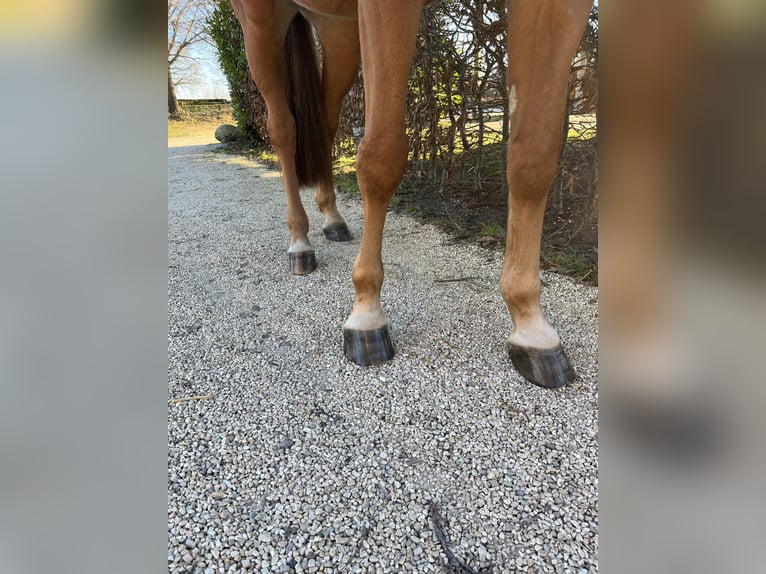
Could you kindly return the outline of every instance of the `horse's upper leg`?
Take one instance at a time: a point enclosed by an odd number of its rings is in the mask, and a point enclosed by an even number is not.
[[[294,239],[305,238],[308,230],[308,220],[300,202],[299,193],[299,185],[295,166],[296,140],[296,124],[285,95],[281,48],[259,41],[251,36],[246,42],[251,71],[256,85],[263,96],[267,107],[267,129],[271,143],[278,155],[288,201],[288,223]]]
[[[409,0],[398,0],[383,7],[373,0],[359,0],[360,33],[365,84],[365,134],[357,156],[357,172],[364,195],[365,207],[388,202],[404,173],[407,156],[407,141],[405,131],[405,120],[407,83],[414,54],[419,18],[422,2],[413,2]]]
[[[294,13],[283,13],[271,2],[254,2],[243,3],[243,14],[239,16],[243,31],[248,64],[253,80],[264,99],[267,109],[267,129],[271,143],[279,155],[285,177],[289,176],[285,167],[293,164],[296,144],[296,130],[294,117],[290,111],[285,88],[286,77],[284,67],[283,46],[290,19]]]

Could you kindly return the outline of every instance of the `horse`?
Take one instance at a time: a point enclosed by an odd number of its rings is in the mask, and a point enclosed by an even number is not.
[[[308,220],[299,195],[300,187],[316,185],[315,200],[323,216],[322,232],[331,241],[348,241],[353,237],[337,208],[331,164],[331,142],[337,130],[342,101],[357,77],[360,62],[364,80],[365,126],[356,161],[357,179],[364,206],[363,235],[351,274],[356,296],[351,313],[343,326],[344,356],[361,366],[392,360],[395,350],[380,298],[384,274],[381,251],[384,223],[389,202],[405,172],[408,155],[405,121],[407,82],[415,50],[420,15],[428,0],[231,0],[243,32],[248,66],[267,107],[267,132],[279,159],[287,200],[287,225],[291,236],[288,254],[291,273],[310,274],[317,266],[315,252],[308,237]],[[511,126],[506,175],[509,189],[509,210],[504,261],[499,286],[514,326],[506,344],[512,364],[530,383],[547,388],[561,387],[576,377],[556,330],[545,319],[540,304],[539,258],[543,218],[549,188],[556,173],[559,158],[570,67],[586,25],[593,0],[510,0],[508,15],[508,73],[511,113]],[[321,71],[317,61],[312,26],[323,50]]]

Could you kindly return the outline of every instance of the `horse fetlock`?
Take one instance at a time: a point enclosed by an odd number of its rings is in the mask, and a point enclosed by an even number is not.
[[[384,275],[382,263],[378,262],[363,262],[359,255],[352,269],[352,280],[355,287],[358,300],[362,296],[374,295],[377,300],[381,291]]]
[[[336,205],[336,194],[333,185],[326,183],[317,186],[314,198],[317,205],[320,211],[326,218],[338,213]]]
[[[541,289],[541,285],[540,280],[537,274],[525,278],[511,273],[504,272],[500,284],[501,293],[508,307],[512,314],[525,314],[525,311],[534,309],[539,307],[539,301]]]
[[[348,231],[345,220],[337,209],[335,191],[331,185],[328,189],[323,186],[319,186],[315,194],[315,200],[318,207],[323,216],[322,232],[326,235],[334,229],[344,227]]]
[[[292,214],[288,213],[287,224],[291,237],[291,245],[299,241],[302,241],[311,245],[308,239],[309,223],[306,215],[304,211],[303,213]],[[301,206],[300,211],[303,211]]]

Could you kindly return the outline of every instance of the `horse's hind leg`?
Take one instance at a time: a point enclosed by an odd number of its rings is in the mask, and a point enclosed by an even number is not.
[[[509,21],[509,56],[508,79],[512,101],[511,139],[508,151],[507,176],[510,192],[506,252],[501,278],[501,290],[515,327],[507,342],[513,364],[530,382],[543,387],[560,387],[574,378],[574,373],[562,349],[558,333],[547,323],[540,306],[540,292],[539,263],[542,226],[547,194],[557,169],[566,101],[570,66],[584,29],[591,1],[562,2],[558,0],[516,0],[510,4]]]
[[[247,7],[238,16],[243,29],[248,64],[255,83],[264,98],[268,110],[267,129],[271,143],[278,155],[287,199],[287,223],[291,237],[289,250],[290,269],[293,274],[308,274],[316,268],[316,260],[313,248],[308,238],[309,223],[299,195],[300,185],[296,170],[296,125],[286,94],[286,76],[284,66],[283,46],[289,24],[295,13],[295,9],[288,9],[284,3],[259,2],[246,4],[254,13],[250,14]]]
[[[323,50],[322,81],[324,106],[330,141],[334,139],[338,126],[342,102],[356,78],[358,73],[360,54],[358,25],[356,21],[352,21],[315,17],[312,22],[317,30]],[[332,180],[318,183],[315,198],[316,202],[324,217],[322,231],[330,241],[350,241],[352,237],[347,225],[337,209],[334,185]]]
[[[357,155],[357,176],[364,207],[364,228],[360,249],[353,267],[353,279],[356,295],[352,314],[344,325],[344,344],[346,357],[360,365],[385,361],[393,357],[394,352],[387,326],[387,321],[380,304],[380,293],[383,280],[383,269],[381,253],[383,228],[389,201],[404,174],[407,158],[407,140],[405,130],[405,114],[407,81],[414,53],[421,3],[410,0],[395,0],[385,3],[374,0],[359,0],[359,20],[365,90],[366,121],[364,137]]]

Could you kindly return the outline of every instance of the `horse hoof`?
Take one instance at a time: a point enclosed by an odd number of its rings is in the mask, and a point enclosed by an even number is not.
[[[565,385],[574,380],[576,374],[561,346],[551,349],[535,349],[518,347],[508,344],[509,355],[514,366],[529,382],[544,388],[557,388]]]
[[[317,267],[317,263],[314,251],[303,251],[301,252],[289,252],[290,273],[297,275],[304,275],[313,272]]]
[[[342,242],[352,241],[353,237],[346,223],[342,222],[330,225],[322,229],[322,231],[326,238],[331,241]]]
[[[395,351],[389,332],[388,325],[378,329],[368,330],[344,329],[344,350],[346,358],[359,365],[365,366],[388,361],[393,358]]]

